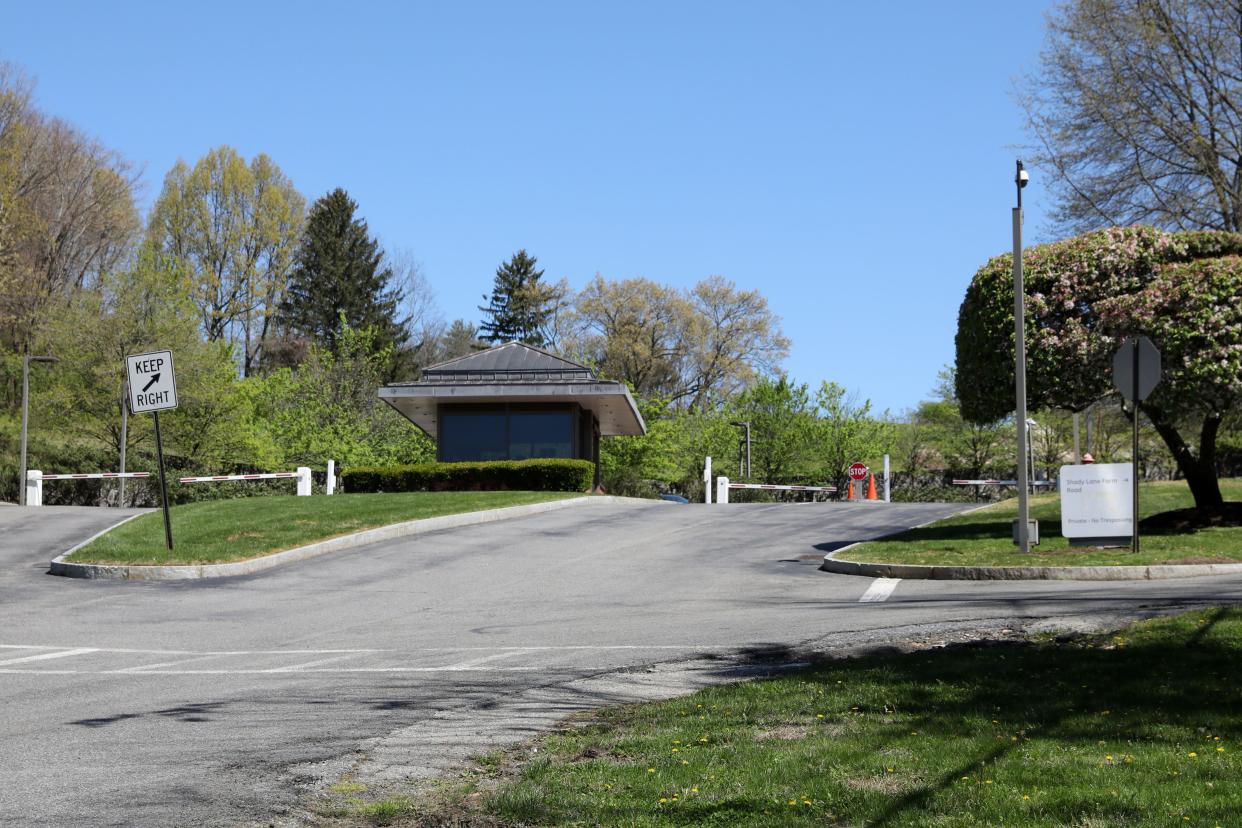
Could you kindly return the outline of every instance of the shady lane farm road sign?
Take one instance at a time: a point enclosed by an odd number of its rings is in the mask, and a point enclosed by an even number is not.
[[[132,413],[154,412],[178,407],[172,352],[166,350],[127,356],[126,361],[130,409]]]

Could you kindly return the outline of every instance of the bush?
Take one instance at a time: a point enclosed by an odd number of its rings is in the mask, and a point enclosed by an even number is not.
[[[505,490],[582,492],[591,488],[594,476],[594,466],[590,461],[570,459],[536,459],[516,461],[433,463],[387,467],[363,467],[348,469],[342,473],[343,488],[348,493],[402,492],[409,491],[456,491]]]

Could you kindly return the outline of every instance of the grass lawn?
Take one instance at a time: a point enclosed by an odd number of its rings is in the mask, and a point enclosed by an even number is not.
[[[977,566],[1020,566],[1133,565],[1242,561],[1242,527],[1210,527],[1194,531],[1140,530],[1140,554],[1136,556],[1127,549],[1071,548],[1060,532],[1059,494],[1038,495],[1031,499],[1031,517],[1040,521],[1041,543],[1027,556],[1020,555],[1013,544],[1011,524],[1017,515],[1017,499],[1004,501],[987,508],[846,550],[840,557],[850,560],[883,563]],[[1139,494],[1142,518],[1193,506],[1193,500],[1184,481],[1144,483]],[[1242,501],[1242,479],[1221,480],[1221,486],[1225,501]]]
[[[1052,640],[964,646],[835,662],[792,675],[714,688],[672,701],[614,708],[570,719],[560,731],[517,749],[480,758],[476,770],[434,805],[401,797],[367,805],[355,798],[354,818],[377,824],[426,825],[825,826],[1075,826],[1086,828],[1162,826],[1237,826],[1242,824],[1242,609],[1214,609],[1143,623],[1120,633],[1061,642]]]
[[[158,510],[143,515],[115,529],[74,553],[69,560],[76,562],[165,565],[215,563],[243,560],[358,531],[406,521],[458,513],[557,500],[580,495],[558,492],[486,491],[482,492],[421,492],[341,495],[311,497],[275,496],[201,502],[171,507],[170,514],[175,549],[170,554],[165,548],[162,514]]]

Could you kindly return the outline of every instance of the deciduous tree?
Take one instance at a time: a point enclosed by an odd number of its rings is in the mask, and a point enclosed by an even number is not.
[[[284,295],[293,266],[293,255],[303,225],[304,199],[268,155],[259,154],[249,164],[231,147],[224,146],[211,150],[191,168],[180,160],[168,174],[148,222],[148,241],[180,262],[192,279],[193,296],[199,311],[202,329],[208,339],[237,342],[242,372],[248,376],[261,362],[265,345],[273,332],[272,323]]]
[[[1223,508],[1215,461],[1216,439],[1224,416],[1242,404],[1242,235],[1216,232],[1167,233],[1149,227],[1107,229],[1028,250],[1025,257],[1028,321],[1027,394],[1033,408],[1052,407],[1075,411],[1111,394],[1111,361],[1123,336],[1144,333],[1162,350],[1164,378],[1151,396],[1139,406],[1169,448],[1201,511],[1210,512]],[[957,336],[957,386],[963,416],[978,422],[990,422],[1012,413],[1014,402],[1011,255],[993,258],[976,273],[960,309]]]
[[[1071,0],[1052,13],[1040,71],[1025,82],[1021,96],[1036,143],[1037,163],[1050,173],[1059,199],[1058,220],[1077,232],[1111,225],[1152,224],[1168,229],[1242,230],[1242,3],[1237,0]]]

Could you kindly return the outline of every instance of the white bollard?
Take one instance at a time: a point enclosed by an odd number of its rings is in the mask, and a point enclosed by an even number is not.
[[[711,488],[712,460],[710,456],[705,457],[705,466],[703,479],[704,485],[704,502],[710,505],[712,501]]]
[[[730,481],[728,477],[722,476],[717,478],[716,502],[719,504],[728,504],[729,500],[729,487]]]
[[[888,454],[883,455],[884,483],[884,503],[891,503],[890,463],[890,458]]]
[[[26,506],[43,506],[43,473],[39,470],[32,469],[27,471],[26,492]]]
[[[296,469],[297,477],[297,496],[310,496],[312,492],[311,471],[309,467],[299,467]]]
[[[334,493],[336,487],[335,468],[335,460],[328,460],[327,467],[327,471],[326,494],[330,496]]]

